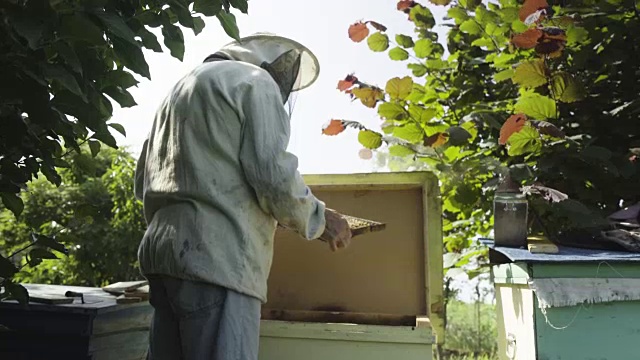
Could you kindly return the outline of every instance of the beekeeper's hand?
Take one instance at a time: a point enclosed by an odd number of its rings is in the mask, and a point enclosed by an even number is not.
[[[338,213],[330,209],[325,209],[325,221],[326,223],[324,232],[320,237],[321,240],[329,243],[332,251],[345,248],[349,245],[352,236],[350,228],[346,220]]]

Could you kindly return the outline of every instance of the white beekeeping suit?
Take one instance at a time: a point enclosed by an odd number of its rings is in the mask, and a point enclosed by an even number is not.
[[[277,223],[297,231],[307,239],[317,239],[325,229],[324,204],[313,196],[298,172],[296,157],[286,151],[290,132],[289,117],[284,106],[292,93],[310,86],[317,79],[319,68],[317,59],[307,48],[292,40],[268,34],[256,34],[225,46],[180,80],[172,89],[157,111],[149,137],[145,142],[136,173],[136,196],[143,200],[148,229],[141,243],[138,254],[142,273],[146,275],[163,275],[214,284],[266,301],[266,283],[272,260],[273,238]]]

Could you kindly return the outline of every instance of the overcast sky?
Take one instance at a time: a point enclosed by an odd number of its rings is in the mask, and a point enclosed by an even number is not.
[[[250,0],[248,15],[236,13],[242,37],[257,32],[270,32],[297,40],[314,52],[320,61],[320,77],[313,86],[300,92],[297,98],[292,119],[292,134],[289,150],[300,158],[300,172],[307,174],[368,172],[373,170],[373,161],[360,159],[357,152],[361,149],[355,131],[348,131],[335,137],[321,136],[322,125],[332,118],[356,120],[377,129],[380,121],[373,109],[366,108],[358,102],[351,102],[348,96],[336,90],[337,81],[354,71],[361,80],[384,87],[387,80],[396,76],[405,76],[410,74],[404,62],[392,62],[386,53],[372,53],[364,42],[355,44],[347,37],[348,26],[357,20],[374,20],[386,25],[391,36],[400,33],[412,35],[413,29],[405,14],[396,10],[396,0],[353,0],[345,1],[333,0],[315,1],[283,0]],[[121,123],[127,130],[127,138],[118,137],[119,143],[128,147],[137,155],[150,128],[155,110],[175,82],[200,63],[205,57],[230,41],[215,18],[205,19],[207,24],[203,32],[196,37],[190,29],[184,29],[186,48],[183,63],[172,57],[167,53],[144,52],[151,69],[151,81],[144,79],[136,88],[130,89],[139,105],[132,108],[120,109],[116,106],[113,121]],[[438,22],[444,14],[444,8],[428,4]],[[437,31],[444,35],[445,27],[436,27]]]

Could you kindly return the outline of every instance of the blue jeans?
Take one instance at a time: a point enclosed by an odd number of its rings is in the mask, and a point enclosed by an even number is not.
[[[205,360],[258,360],[259,327],[261,303],[258,299],[215,285],[162,276],[149,276],[150,296],[149,300],[154,309],[154,313],[151,325],[149,351],[147,359],[152,360]]]

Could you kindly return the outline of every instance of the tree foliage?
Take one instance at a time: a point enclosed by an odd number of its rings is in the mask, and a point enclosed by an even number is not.
[[[410,75],[392,78],[383,86],[368,84],[352,73],[338,83],[338,89],[378,113],[382,121],[379,129],[367,129],[356,121],[335,119],[322,131],[327,135],[336,135],[349,126],[367,134],[358,138],[365,148],[388,146],[390,156],[402,159],[403,166],[435,171],[441,181],[443,200],[446,259],[447,268],[464,266],[485,255],[474,243],[473,237],[488,235],[492,228],[492,195],[501,175],[509,174],[525,188],[542,187],[549,190],[530,192],[531,231],[554,234],[603,224],[605,216],[620,208],[640,200],[640,165],[635,154],[639,153],[640,141],[637,118],[640,108],[638,97],[640,65],[636,60],[640,54],[636,33],[640,28],[640,12],[633,0],[580,1],[502,0],[484,4],[477,0],[431,1],[435,5],[447,5],[448,16],[443,26],[450,27],[446,39],[439,39],[433,28],[436,22],[426,4],[404,0],[396,6],[415,26],[415,34],[391,35],[384,29],[356,38],[349,32],[352,40],[366,42],[373,52],[386,52],[391,61],[406,61]],[[367,21],[351,26],[367,26]]]
[[[75,153],[69,159],[70,167],[60,170],[61,184],[57,187],[43,178],[35,180],[23,196],[25,207],[19,222],[7,208],[0,211],[0,245],[9,255],[23,248],[28,249],[10,258],[12,263],[22,270],[14,276],[14,281],[91,286],[101,286],[111,282],[132,280],[140,277],[136,258],[138,244],[144,233],[145,227],[141,203],[135,199],[133,190],[135,167],[135,159],[124,150],[105,149],[93,159],[90,155]],[[53,248],[32,243],[34,239],[51,239]]]
[[[188,28],[197,35],[203,30],[205,23],[202,17],[215,16],[228,35],[237,39],[239,34],[234,15],[230,12],[231,6],[247,14],[247,0],[6,0],[0,2],[0,111],[0,197],[2,205],[18,216],[23,213],[25,206],[21,193],[32,179],[42,176],[55,185],[62,185],[63,178],[58,169],[69,167],[67,154],[80,151],[80,144],[88,144],[87,152],[95,156],[103,146],[118,147],[111,131],[125,133],[123,126],[110,121],[114,102],[123,107],[135,106],[136,102],[128,90],[138,83],[135,74],[150,78],[149,67],[143,54],[143,48],[162,53],[163,49],[156,34],[161,33],[163,43],[173,57],[182,60],[185,50],[183,29]],[[0,286],[24,294],[24,290],[9,281],[16,270],[6,258],[0,256]]]

